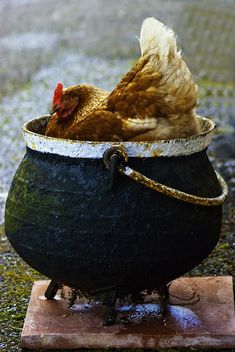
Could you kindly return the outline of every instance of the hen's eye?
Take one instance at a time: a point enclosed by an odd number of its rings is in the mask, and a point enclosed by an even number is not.
[[[63,100],[64,103],[68,103],[70,100],[70,98],[69,97],[65,97]]]

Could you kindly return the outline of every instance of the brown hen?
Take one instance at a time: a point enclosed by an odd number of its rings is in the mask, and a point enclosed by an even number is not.
[[[101,102],[74,126],[67,133],[67,138],[82,140],[105,141],[142,140],[148,141],[153,140],[182,138],[198,134],[199,130],[195,109],[197,101],[197,86],[193,81],[189,70],[181,56],[181,52],[177,50],[176,41],[173,31],[160,22],[153,18],[147,18],[143,23],[140,35],[141,56],[135,65],[122,79],[113,92]]]

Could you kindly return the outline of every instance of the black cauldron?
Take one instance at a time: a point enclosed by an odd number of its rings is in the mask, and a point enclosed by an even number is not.
[[[121,174],[117,177],[113,189],[110,189],[110,175],[103,162],[103,153],[114,144],[110,142],[92,142],[65,140],[43,136],[48,117],[42,117],[31,121],[24,125],[23,132],[27,148],[26,154],[12,182],[7,201],[5,218],[6,234],[14,249],[29,265],[56,282],[60,282],[90,295],[97,296],[114,288],[118,297],[127,294],[135,294],[145,289],[157,289],[198,265],[210,253],[217,243],[220,234],[222,205],[208,206],[188,203],[157,192]],[[125,142],[119,143],[128,153],[128,166],[140,172],[149,178],[181,191],[197,196],[214,198],[219,196],[222,192],[220,184],[206,153],[206,149],[211,140],[214,126],[209,119],[199,118],[202,134],[186,139],[152,142]]]

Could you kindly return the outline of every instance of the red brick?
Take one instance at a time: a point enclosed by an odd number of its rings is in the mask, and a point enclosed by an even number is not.
[[[230,348],[235,347],[235,322],[232,277],[198,277],[196,278],[179,278],[170,285],[170,298],[167,317],[164,322],[155,314],[159,306],[155,303],[147,303],[143,305],[138,305],[135,310],[124,312],[119,312],[118,317],[125,316],[129,319],[127,323],[118,323],[112,326],[103,326],[104,309],[101,304],[94,303],[87,309],[83,304],[85,299],[77,300],[74,309],[68,308],[68,301],[63,299],[56,299],[50,302],[42,298],[49,281],[38,281],[34,283],[21,338],[21,347],[33,349],[58,349],[95,348],[136,348],[201,347]]]

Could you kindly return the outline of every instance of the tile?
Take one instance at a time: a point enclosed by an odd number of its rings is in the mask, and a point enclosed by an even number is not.
[[[33,286],[21,338],[21,347],[35,349],[65,349],[88,348],[142,348],[199,347],[230,348],[235,347],[235,320],[232,281],[232,277],[224,276],[220,277],[206,277],[180,278],[172,282],[170,286],[170,297],[167,309],[168,313],[164,321],[159,316],[159,305],[153,301],[155,297],[150,295],[144,304],[139,304],[134,307],[128,306],[119,307],[117,323],[112,326],[103,326],[103,322],[105,311],[104,307],[98,302],[89,303],[83,298],[77,300],[72,308],[68,308],[68,301],[60,298],[59,292],[53,301],[45,300],[44,293],[50,281],[36,281]]]

